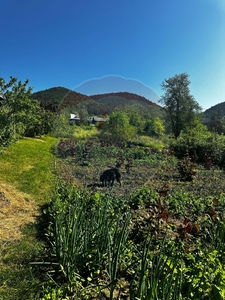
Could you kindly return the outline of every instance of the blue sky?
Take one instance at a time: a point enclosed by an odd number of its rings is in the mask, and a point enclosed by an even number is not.
[[[0,76],[8,80],[10,76],[14,76],[23,81],[28,78],[34,92],[57,86],[61,86],[88,94],[92,94],[91,87],[97,80],[99,84],[94,93],[109,92],[117,92],[121,88],[131,91],[133,81],[142,84],[143,89],[137,87],[136,94],[141,94],[147,87],[160,97],[163,93],[160,86],[164,79],[180,73],[187,72],[191,81],[190,89],[192,94],[204,110],[218,103],[225,102],[225,0],[103,0],[84,0],[80,1],[68,0],[41,0],[37,1],[19,0],[8,0],[1,3],[0,34]],[[123,85],[117,89],[114,84],[107,83],[103,80],[109,78],[122,79]],[[127,80],[127,86],[123,83]]]

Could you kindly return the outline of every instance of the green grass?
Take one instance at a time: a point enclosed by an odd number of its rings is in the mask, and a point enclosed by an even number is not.
[[[22,203],[26,203],[26,199],[23,200],[22,195],[29,195],[29,201],[34,201],[36,205],[40,205],[46,202],[53,183],[52,177],[55,157],[50,151],[57,141],[57,139],[50,137],[45,137],[37,139],[22,139],[11,145],[7,148],[1,149],[0,160],[1,193],[7,195],[10,204],[13,204],[15,199],[9,197],[6,190],[4,190],[5,185],[10,190],[16,191],[13,195],[20,197],[21,203],[16,204],[20,213],[17,216],[16,211],[12,211],[10,215],[15,215],[13,218],[23,218],[21,212],[24,208],[24,214],[28,213]],[[44,251],[44,247],[43,242],[37,240],[36,236],[37,230],[34,224],[25,225],[21,219],[21,224],[24,224],[21,228],[23,234],[22,238],[18,239],[8,236],[4,233],[3,238],[0,242],[0,300],[31,300],[40,299],[38,295],[41,288],[41,282],[39,278],[39,272],[37,273],[35,269],[31,270],[29,263],[38,257],[43,255]],[[1,221],[7,221],[7,214],[1,214]],[[9,221],[6,227],[10,227]],[[4,209],[4,202],[2,202],[3,207]]]
[[[38,242],[35,237],[34,228],[30,228],[26,233],[21,240],[10,243],[0,243],[0,300],[32,300],[39,299],[39,296],[38,296],[41,284],[38,274],[35,269],[31,270],[29,263],[34,260],[41,255],[44,251],[44,246],[42,242]]]
[[[43,202],[46,194],[50,190],[52,183],[52,171],[54,167],[54,157],[50,150],[58,140],[51,137],[45,137],[38,139],[28,139],[28,138],[20,140],[13,144],[8,148],[2,150],[0,157],[0,175],[1,181],[9,184],[21,191],[28,194],[32,195],[33,198],[39,202]]]
[[[135,143],[142,145],[146,147],[153,147],[159,150],[162,150],[165,146],[165,145],[162,141],[162,140],[154,138],[147,136],[139,136],[135,141]]]
[[[73,137],[77,139],[85,139],[97,136],[99,133],[98,129],[96,127],[92,126],[75,126]]]

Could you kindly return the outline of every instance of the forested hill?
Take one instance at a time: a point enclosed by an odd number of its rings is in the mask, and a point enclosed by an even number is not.
[[[140,104],[143,106],[151,106],[160,110],[162,109],[162,107],[143,97],[136,94],[125,92],[110,93],[87,96],[68,89],[63,87],[55,87],[34,93],[33,92],[32,98],[39,100],[42,106],[53,111],[60,110],[68,106],[74,106],[81,102],[88,101],[90,109],[94,107],[98,108],[99,114],[102,109],[110,113],[118,106],[122,106],[131,104],[136,103]],[[100,109],[100,106],[104,106],[104,108]],[[88,113],[97,113],[93,111]]]
[[[37,100],[40,101],[41,105],[42,106],[47,109],[53,110],[53,111],[57,110],[59,105],[62,101],[62,100],[70,90],[66,88],[62,87],[55,87],[36,92],[32,94],[32,98]]]
[[[218,114],[222,117],[225,117],[225,102],[224,102],[217,104],[206,110],[205,109],[204,116],[205,118],[209,118],[213,115]]]
[[[112,93],[109,93],[93,95],[89,96],[94,100],[98,100],[102,99],[107,100],[107,98],[112,98],[110,99],[114,98],[112,97],[117,98],[117,97],[122,98],[128,100],[135,101],[133,100],[137,101],[142,102],[149,105],[156,105],[158,104],[154,103],[151,101],[142,96],[133,93],[125,92],[116,92]]]
[[[93,100],[91,98],[87,96],[68,89],[63,87],[54,87],[49,89],[48,89],[34,93],[32,94],[32,98],[38,100],[45,109],[48,109],[54,111],[58,111],[68,106],[74,106],[81,102],[89,100]]]

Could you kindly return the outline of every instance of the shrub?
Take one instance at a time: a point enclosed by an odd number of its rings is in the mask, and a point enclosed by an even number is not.
[[[195,165],[191,160],[189,156],[188,152],[186,152],[184,159],[178,162],[178,169],[181,179],[187,181],[192,181],[194,179],[197,172],[195,168]]]
[[[130,121],[128,116],[124,113],[120,111],[111,114],[109,120],[104,125],[102,129],[102,136],[107,136],[117,140],[127,141],[130,140],[136,136],[137,130],[135,126],[130,125]]]
[[[68,117],[67,119],[66,115],[56,115],[55,119],[52,125],[51,135],[55,137],[61,138],[59,137],[65,138],[69,138],[73,137],[74,129],[74,127],[73,126],[69,124]]]
[[[146,206],[147,208],[150,204],[154,204],[158,201],[159,197],[158,193],[150,189],[145,187],[141,187],[141,188],[135,191],[130,194],[129,202],[128,203],[131,208],[136,209],[140,208],[142,206]]]
[[[147,135],[155,137],[159,137],[163,135],[165,131],[164,125],[162,120],[158,117],[157,118],[150,120],[146,122],[144,130],[147,134]]]
[[[183,134],[177,139],[170,142],[170,148],[178,158],[183,158],[188,150],[189,156],[193,162],[201,163],[208,168],[214,167],[212,166],[215,165],[222,169],[225,167],[225,136],[220,136],[215,134],[214,137],[212,134],[206,138],[199,136],[195,138],[191,137],[190,138],[187,134]]]

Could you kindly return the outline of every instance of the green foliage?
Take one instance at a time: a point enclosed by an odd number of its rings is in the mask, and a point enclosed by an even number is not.
[[[51,196],[51,201],[46,213],[39,219],[42,234],[47,233],[46,251],[39,249],[34,250],[37,245],[33,238],[32,248],[28,242],[26,252],[19,242],[11,246],[2,242],[0,250],[3,258],[0,273],[0,298],[7,299],[90,299],[94,298],[113,299],[183,299],[224,299],[225,276],[224,235],[225,230],[224,221],[225,195],[219,193],[215,198],[209,182],[220,185],[220,191],[224,191],[222,171],[203,170],[196,164],[199,171],[196,180],[189,182],[177,180],[176,159],[165,151],[158,151],[153,147],[144,147],[140,144],[117,141],[81,141],[66,139],[61,140],[57,147],[61,152],[56,159],[55,170],[49,169],[53,158],[48,149],[56,143],[55,139],[47,137],[43,139],[23,139],[1,152],[1,176],[4,180],[31,194],[39,195],[34,199],[46,199],[42,189],[48,191],[51,184],[51,170],[56,176],[58,164],[62,161],[81,177],[88,176],[93,184],[87,189],[75,187],[61,181],[55,183]],[[94,178],[99,175],[98,170],[120,159],[126,164],[131,159],[132,165],[129,172],[122,166],[121,170],[123,185],[113,190],[104,189],[96,183]],[[90,163],[88,167],[80,163],[85,158]],[[223,144],[221,136],[213,147]],[[141,178],[146,180],[141,183],[135,183]],[[200,183],[200,174],[206,174]],[[9,273],[10,265],[15,269]],[[29,265],[30,259],[34,262]]]
[[[40,108],[38,103],[36,101],[37,106],[32,108],[28,114],[26,120],[26,125],[24,133],[24,136],[31,137],[40,136],[46,134],[48,134],[52,129],[54,118],[54,114],[50,112],[46,111],[42,108]]]
[[[114,112],[111,114],[109,119],[103,127],[103,135],[108,135],[113,139],[127,141],[133,139],[136,134],[137,129],[133,126],[130,124],[130,120],[126,113],[121,112],[123,111],[117,111],[119,112]]]
[[[163,123],[163,121],[159,118],[155,118],[151,120],[150,120],[145,123],[145,126],[144,131],[150,136],[156,137],[160,137],[164,134],[165,130]]]
[[[177,203],[178,207],[173,207],[174,213],[185,214],[189,203],[190,218],[194,217],[193,224],[191,219],[184,219],[184,223],[169,225],[169,213],[172,209],[172,203],[175,199],[175,195],[165,200],[168,211],[160,204],[159,195],[148,188],[141,188],[130,197],[129,205],[134,209],[146,207],[150,209],[154,207],[157,212],[157,216],[146,217],[146,222],[150,223],[157,222],[157,219],[163,221],[166,215],[167,224],[163,225],[158,224],[156,237],[146,232],[145,239],[137,244],[132,242],[132,228],[144,222],[144,215],[137,217],[137,214],[126,214],[127,206],[111,196],[77,189],[64,184],[60,184],[54,195],[50,210],[51,224],[48,236],[52,246],[52,260],[51,265],[59,268],[61,275],[68,281],[63,290],[51,291],[64,296],[71,294],[76,297],[82,293],[84,298],[88,296],[88,290],[93,295],[101,295],[113,299],[121,293],[132,299],[175,299],[224,299],[225,271],[223,265],[224,255],[223,251],[217,251],[214,247],[220,242],[221,246],[224,238],[220,231],[215,240],[216,244],[206,244],[209,234],[208,230],[210,227],[200,223],[195,223],[204,214],[204,210],[210,202],[201,203],[202,199],[196,198],[188,194],[180,193],[180,199]],[[177,230],[177,237],[169,238],[173,232],[175,226]],[[163,239],[157,238],[162,229]],[[139,205],[133,208],[133,203]],[[207,221],[213,224],[213,219]],[[214,200],[214,206],[218,204]],[[44,299],[47,299],[47,291]],[[183,209],[178,208],[182,205]]]
[[[96,137],[99,135],[98,129],[94,126],[90,125],[86,126],[75,126],[74,129],[73,137],[76,139],[84,140],[89,138]]]
[[[184,289],[187,289],[191,299],[216,299],[220,300],[224,299],[225,295],[225,289],[224,291],[225,283],[225,272],[224,268],[219,259],[218,252],[215,250],[211,252],[204,252],[198,249],[195,253],[190,253],[185,256],[184,283]]]
[[[225,132],[225,125],[224,121],[225,111],[225,102],[223,102],[218,104],[217,104],[206,110],[205,110],[204,114],[204,118],[207,123],[207,126],[211,132],[217,133],[220,134],[224,134]]]
[[[44,108],[53,110],[53,111],[57,110],[58,107],[66,95],[70,90],[66,88],[62,87],[56,87],[52,88],[41,91],[36,92],[32,94],[32,98],[38,100]]]
[[[215,110],[210,113],[209,119],[207,123],[207,126],[210,131],[214,133],[220,134],[224,134],[225,132],[225,122],[224,115],[223,111],[219,110]]]
[[[148,188],[144,187],[141,188],[136,190],[132,193],[130,194],[129,201],[129,206],[133,209],[137,209],[143,206],[148,207],[153,204],[156,204],[159,198],[158,193]]]
[[[130,121],[129,120],[130,125],[134,126],[137,130],[137,132],[141,133],[143,130],[145,117],[144,112],[146,113],[146,109],[148,111],[149,106],[144,107],[139,104],[134,104],[132,105],[128,105],[124,107],[122,111],[129,117]],[[121,108],[117,108],[116,112],[117,111],[121,111]]]
[[[7,145],[12,141],[16,140],[21,137],[28,136],[35,137],[33,136],[45,134],[49,131],[51,125],[51,120],[50,113],[45,112],[40,106],[39,102],[35,100],[31,100],[31,90],[28,86],[29,81],[27,80],[23,83],[16,78],[11,76],[8,83],[2,78],[0,78],[0,93],[4,95],[4,100],[1,104],[0,111],[0,134],[1,132],[0,143],[2,145]]]
[[[211,136],[212,135],[210,131],[208,130],[207,126],[203,125],[201,119],[196,118],[193,124],[190,125],[192,126],[188,126],[180,133],[180,137],[187,140],[189,143],[192,142],[200,140],[205,140]]]
[[[213,168],[215,165],[222,169],[225,167],[225,137],[222,135],[214,134],[214,135],[207,130],[204,125],[203,125],[198,128],[202,129],[202,134],[198,134],[198,132],[193,130],[188,133],[182,133],[179,138],[170,142],[170,146],[172,150],[177,157],[182,158],[185,154],[188,150],[189,155],[193,162],[201,163],[207,168]]]
[[[187,152],[183,160],[179,161],[178,166],[178,170],[182,181],[183,180],[192,181],[195,177],[196,173],[197,173],[195,164],[192,162],[189,156],[188,152]]]
[[[56,114],[53,122],[50,134],[54,137],[58,138],[65,137],[63,138],[68,138],[73,137],[74,130],[74,126],[70,125],[69,122],[68,118],[66,115],[62,114]]]
[[[201,109],[197,102],[195,101],[193,96],[190,93],[189,84],[190,86],[190,81],[187,73],[178,74],[171,78],[165,79],[161,85],[162,88],[165,92],[161,99],[161,101],[165,106],[170,117],[172,127],[172,131],[176,139],[180,135],[181,131],[187,127],[191,127],[199,113]]]
[[[126,216],[126,221],[123,220],[124,216],[119,212],[122,208],[116,199],[113,199],[109,196],[97,193],[93,194],[84,190],[80,190],[60,182],[54,193],[50,209],[51,225],[48,235],[49,240],[52,246],[53,261],[57,269],[58,267],[61,274],[68,282],[72,291],[74,279],[77,278],[77,274],[87,280],[95,282],[98,277],[98,273],[94,276],[95,270],[104,270],[104,266],[108,264],[108,268],[110,284],[110,293],[112,293],[116,285],[119,263],[122,263],[127,235],[127,229],[129,222],[128,216]],[[107,256],[109,258],[107,263]]]
[[[136,145],[140,145],[144,147],[152,147],[158,150],[159,151],[165,148],[165,144],[162,139],[158,139],[142,135],[144,136],[139,136],[135,139],[133,140],[133,144]]]
[[[13,133],[14,135],[14,130],[13,123],[9,122],[8,116],[9,112],[9,109],[5,107],[1,107],[0,110],[0,145],[3,146],[7,146],[11,142],[14,140]]]
[[[141,259],[141,265],[138,271],[138,279],[139,277],[137,291],[135,298],[135,294],[131,289],[131,299],[140,299],[144,300],[151,299],[155,300],[160,299],[181,299],[182,272],[181,263],[178,258],[177,248],[175,247],[173,243],[168,243],[170,248],[163,241],[160,245],[159,250],[154,254],[150,250],[153,243],[152,239],[148,240],[148,238],[143,248]]]

